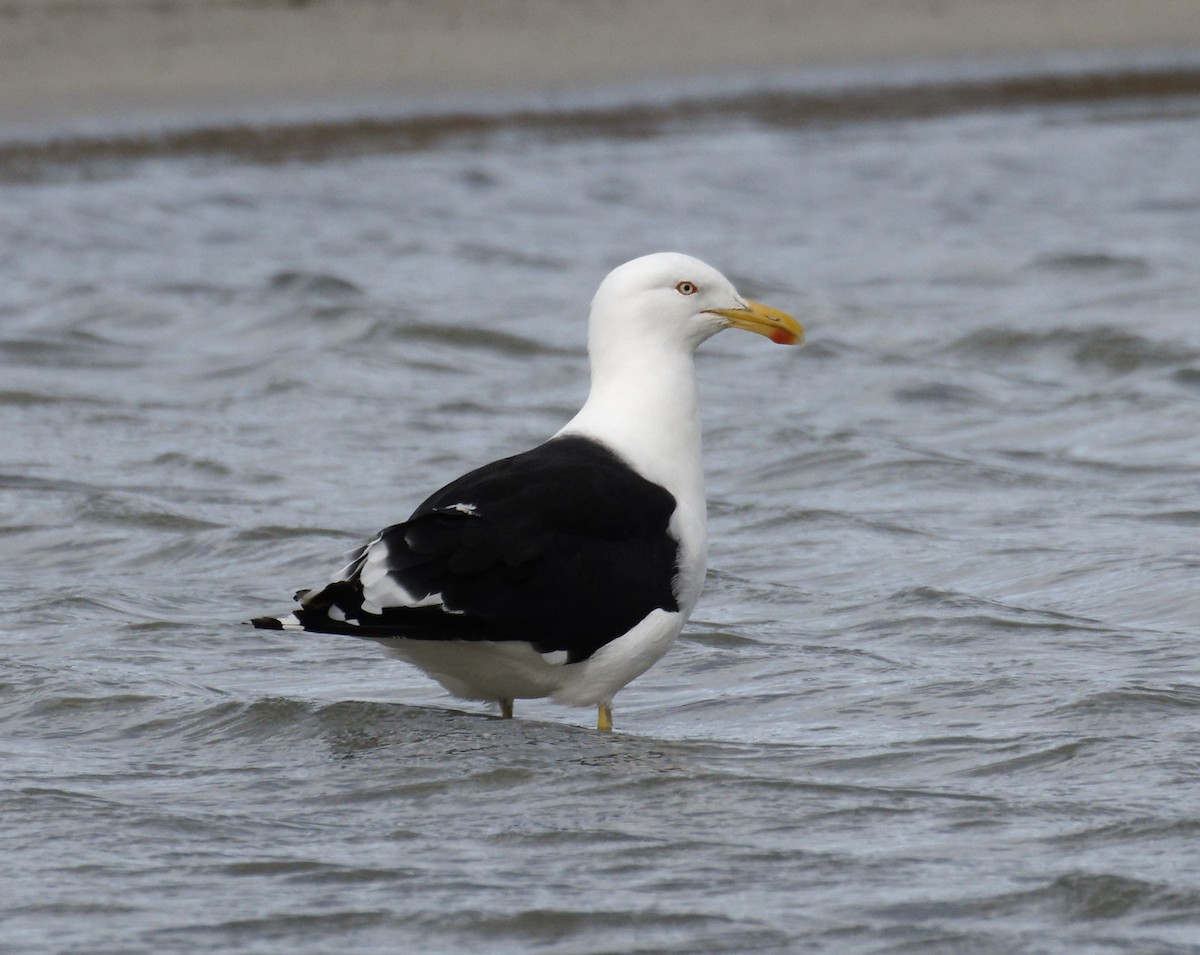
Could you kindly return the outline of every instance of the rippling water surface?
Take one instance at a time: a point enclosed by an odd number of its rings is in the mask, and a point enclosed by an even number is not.
[[[842,122],[690,116],[608,134],[499,124],[419,148],[26,162],[0,182],[0,590],[5,664],[0,674],[0,947],[13,952],[920,952],[1200,952],[1200,102],[1183,97]],[[345,550],[467,468],[540,442],[571,414],[585,395],[584,316],[595,283],[618,261],[668,247],[708,258],[750,294],[801,316],[811,343],[802,353],[729,332],[700,357],[711,517],[711,578],[695,619],[665,661],[617,697],[615,735],[596,735],[591,713],[530,701],[502,723],[355,641],[252,631],[239,621],[286,606],[293,589],[324,580]]]

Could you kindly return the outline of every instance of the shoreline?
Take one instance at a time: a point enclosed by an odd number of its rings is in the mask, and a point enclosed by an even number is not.
[[[346,119],[613,109],[619,103],[649,103],[806,89],[948,84],[989,76],[1195,71],[1200,63],[1200,5],[1190,0],[941,0],[750,0],[737,6],[720,0],[591,0],[587,5],[554,0],[358,0],[354,2],[265,0],[10,0],[0,3],[0,139],[15,141],[144,137],[178,129],[344,123]]]
[[[320,117],[253,118],[225,123],[204,123],[193,118],[186,124],[145,128],[111,128],[22,138],[0,134],[0,181],[36,177],[47,165],[65,165],[185,155],[226,155],[248,161],[271,162],[370,152],[434,148],[446,142],[475,140],[503,129],[516,129],[533,136],[601,136],[641,138],[661,133],[682,122],[746,121],[791,128],[817,124],[922,118],[966,112],[1140,100],[1166,101],[1200,97],[1200,57],[1190,61],[1122,68],[1108,62],[1061,64],[1055,71],[975,70],[968,74],[942,70],[926,74],[913,70],[870,83],[860,74],[827,75],[765,86],[711,85],[606,95],[600,94],[560,104],[496,100],[403,115],[357,111]]]

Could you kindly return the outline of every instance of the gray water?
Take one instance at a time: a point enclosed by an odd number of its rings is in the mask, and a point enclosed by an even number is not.
[[[534,952],[1200,953],[1200,162],[1200,99],[1168,97],[837,121],[697,112],[604,130],[504,121],[400,147],[170,151],[139,157],[26,155],[0,179],[0,595],[5,660],[0,683],[0,948],[7,952]],[[592,289],[613,264],[660,248],[691,252],[725,270],[746,293],[799,315],[811,342],[802,352],[731,332],[707,344],[700,359],[712,536],[709,583],[695,617],[667,659],[616,697],[614,735],[593,732],[593,712],[524,701],[511,722],[449,698],[418,673],[346,638],[252,631],[239,621],[287,608],[292,590],[323,581],[347,550],[465,469],[542,441],[586,394],[585,316]]]

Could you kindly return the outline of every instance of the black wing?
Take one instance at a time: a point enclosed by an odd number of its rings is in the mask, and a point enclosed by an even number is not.
[[[407,522],[388,527],[358,552],[339,580],[322,589],[296,595],[302,606],[294,614],[304,629],[369,637],[401,637],[431,640],[524,640],[541,652],[566,651],[569,663],[582,660],[630,629],[655,609],[678,610],[674,588],[679,544],[667,529],[676,501],[666,489],[641,477],[601,444],[580,436],[556,438],[532,450],[482,467],[447,485],[419,506]]]

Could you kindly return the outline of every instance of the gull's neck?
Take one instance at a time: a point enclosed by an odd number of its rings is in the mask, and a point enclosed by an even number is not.
[[[678,498],[702,502],[704,494],[701,458],[701,435],[692,345],[688,343],[629,342],[599,343],[593,339],[590,346],[592,378],[589,396],[579,413],[558,433],[581,434],[603,442],[646,478],[664,486]]]

